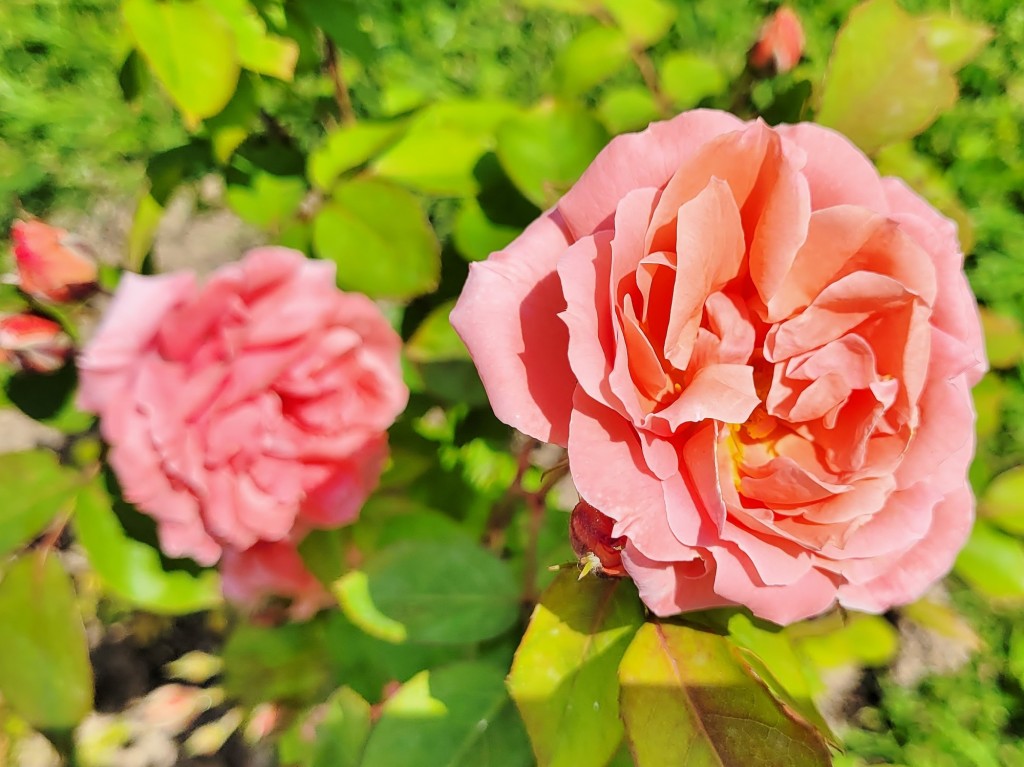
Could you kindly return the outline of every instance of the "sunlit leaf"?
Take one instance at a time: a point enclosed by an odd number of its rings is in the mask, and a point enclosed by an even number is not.
[[[278,232],[293,219],[308,191],[305,180],[295,176],[278,176],[267,173],[258,172],[253,175],[248,186],[238,185],[229,185],[225,194],[228,205],[242,220],[271,233]]]
[[[477,261],[486,259],[491,253],[501,250],[514,240],[522,230],[518,227],[504,225],[491,221],[476,200],[470,199],[464,201],[455,219],[453,233],[454,244],[460,255],[468,261]]]
[[[319,210],[313,222],[313,241],[317,254],[338,264],[338,285],[344,289],[355,290],[380,298],[407,298],[434,290],[440,277],[439,244],[415,197],[401,188],[384,181],[372,179],[358,179],[338,185],[331,200]]]
[[[844,666],[883,666],[893,660],[899,648],[898,632],[889,622],[879,616],[853,613],[840,626],[829,626],[826,630],[815,633],[812,629],[805,629],[806,633],[794,639],[801,653],[821,669]],[[828,617],[820,622],[827,623]]]
[[[1024,356],[1024,330],[1016,317],[1003,313],[999,313],[987,308],[982,308],[980,312],[986,347],[986,351],[990,365],[995,368],[1010,368],[1016,365]]]
[[[1000,474],[990,482],[979,502],[979,513],[984,517],[1005,531],[1018,536],[1024,536],[1024,466],[1018,466]]]
[[[29,553],[14,561],[0,577],[0,679],[0,691],[7,705],[36,728],[60,730],[72,727],[91,710],[93,701],[93,681],[86,635],[72,582],[56,553]]]
[[[979,520],[975,524],[968,542],[956,560],[955,572],[980,593],[990,599],[1016,601],[1024,598],[1024,543],[1019,539],[1001,532],[985,521]]]
[[[959,645],[973,651],[980,649],[985,643],[964,617],[953,606],[925,598],[905,606],[901,610],[901,615],[923,628],[955,642]]]
[[[423,767],[425,757],[432,764],[454,767],[527,767],[533,763],[525,733],[505,690],[503,670],[479,662],[454,664],[441,669],[422,672],[408,682],[384,704],[381,717],[369,738],[361,767]]]
[[[707,58],[689,52],[681,51],[667,56],[660,68],[660,88],[678,109],[691,109],[704,99],[722,93],[728,84],[725,75],[715,63]]]
[[[3,501],[0,505],[0,560],[9,553],[28,543],[46,528],[51,521],[60,514],[69,512],[76,492],[82,480],[75,472],[61,467],[55,454],[45,449],[22,452],[0,454],[0,486],[3,490]]]
[[[240,71],[234,36],[230,27],[218,12],[204,2],[184,0],[124,0],[122,10],[128,30],[136,46],[181,112],[188,127],[195,127],[201,119],[217,114],[225,107],[234,92]]]
[[[313,184],[323,190],[330,190],[342,174],[365,163],[397,139],[405,128],[404,122],[375,123],[363,121],[350,126],[345,126],[330,133],[322,144],[310,154],[307,170],[307,175]]]
[[[754,764],[818,767],[831,764],[828,748],[816,730],[789,717],[768,690],[748,673],[725,637],[685,626],[656,622],[644,623],[630,645],[619,669],[621,689],[620,706],[636,767],[662,767],[669,764],[711,765]]]
[[[828,75],[821,94],[817,122],[843,132],[869,154],[885,145],[910,138],[923,130],[956,101],[958,91],[953,72],[961,64],[963,55],[974,49],[958,41],[971,36],[969,25],[949,17],[940,26],[939,17],[913,17],[902,10],[894,0],[870,0],[852,11],[835,44]]]
[[[204,125],[209,133],[214,157],[222,164],[227,164],[236,149],[246,140],[255,124],[259,111],[256,95],[256,85],[252,76],[242,76],[239,80],[236,90],[226,107],[218,114],[204,121]]]
[[[430,312],[410,338],[406,345],[406,354],[413,362],[430,362],[457,359],[468,359],[469,355],[464,345],[450,324],[448,317],[454,307],[454,299],[443,303]]]
[[[295,41],[268,33],[265,22],[247,0],[202,0],[218,11],[234,33],[236,50],[240,64],[251,71],[291,81],[300,48]]]
[[[497,154],[504,170],[522,194],[541,208],[546,208],[553,204],[580,176],[608,140],[608,135],[602,125],[582,108],[549,103],[542,105],[525,115],[508,120],[498,130]]]
[[[166,571],[162,565],[159,551],[146,543],[133,539],[127,534],[112,507],[113,500],[102,487],[94,483],[79,492],[75,508],[74,525],[78,541],[88,557],[91,565],[109,591],[132,605],[152,612],[177,615],[211,608],[221,601],[218,576],[214,571],[208,570],[196,575],[182,570]]]
[[[540,767],[573,767],[580,764],[605,764],[618,748],[624,732],[618,714],[618,665],[631,639],[643,620],[643,610],[632,584],[625,580],[589,578],[579,581],[575,570],[561,572],[539,601],[516,655],[508,681],[509,690],[524,720]]]
[[[641,47],[648,47],[662,39],[667,33],[676,17],[677,11],[676,6],[665,0],[600,0],[600,3],[616,23],[626,34],[632,44]]]
[[[598,112],[604,124],[611,133],[616,134],[628,131],[640,130],[659,117],[659,108],[649,89],[641,86],[626,86],[606,91],[598,107]]]
[[[609,78],[625,66],[630,60],[630,43],[624,32],[614,27],[594,26],[578,34],[559,54],[555,63],[555,74],[561,91],[570,96],[584,93]]]

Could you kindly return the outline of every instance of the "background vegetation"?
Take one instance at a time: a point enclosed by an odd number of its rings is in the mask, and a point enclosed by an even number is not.
[[[197,647],[223,658],[223,666],[184,679],[209,692],[211,706],[172,734],[193,754],[217,753],[227,764],[253,758],[235,728],[268,700],[288,704],[275,746],[283,764],[327,764],[364,710],[420,670],[461,660],[449,684],[486,690],[506,672],[524,624],[516,603],[522,589],[529,601],[554,578],[545,566],[573,559],[564,534],[572,493],[538,493],[553,456],[515,442],[489,412],[473,368],[445,320],[471,262],[502,246],[573,181],[610,136],[695,106],[712,106],[777,122],[822,116],[822,87],[836,35],[857,4],[854,0],[794,1],[808,37],[804,60],[791,72],[764,78],[747,70],[747,51],[775,3],[665,0],[594,4],[575,0],[343,0],[257,0],[244,24],[257,43],[237,48],[242,70],[217,96],[218,72],[172,74],[183,50],[218,50],[233,38],[205,38],[202,25],[156,26],[168,50],[147,31],[143,0],[16,0],[0,8],[0,228],[21,213],[88,221],[101,202],[112,203],[132,222],[123,240],[95,243],[110,264],[145,270],[173,268],[151,255],[160,220],[175,199],[231,212],[259,235],[339,262],[345,286],[383,299],[404,338],[413,402],[392,436],[395,464],[356,528],[309,546],[308,562],[351,550],[394,558],[393,542],[405,539],[408,579],[376,586],[375,596],[400,591],[425,571],[441,545],[487,572],[477,539],[501,557],[499,570],[478,588],[512,594],[479,618],[495,621],[495,632],[452,644],[453,625],[424,642],[389,645],[388,626],[360,609],[357,590],[341,594],[342,610],[301,626],[240,624],[215,601],[215,583],[186,563],[159,561],[145,517],[116,504],[116,488],[103,488],[95,506],[79,498],[73,529],[77,542],[64,554],[89,631],[99,718],[77,732],[79,759],[103,765],[138,744],[136,700],[173,677],[163,665]],[[993,370],[978,389],[980,449],[971,476],[981,500],[978,528],[947,584],[916,606],[884,617],[812,622],[781,634],[800,662],[799,685],[822,704],[848,748],[836,763],[987,767],[1024,763],[1024,630],[1018,627],[1024,592],[1024,423],[1024,8],[1011,0],[959,0],[953,15],[992,29],[991,40],[964,32],[966,54],[943,61],[960,83],[959,100],[930,107],[937,118],[886,137],[860,136],[884,172],[903,176],[960,224],[971,284],[983,304]],[[54,380],[46,391],[8,374],[5,404],[75,436],[89,424],[65,402],[73,380]],[[0,753],[27,759],[32,747],[32,717],[0,706]],[[855,54],[868,82],[896,51],[882,39]],[[5,471],[4,493],[38,494],[39,471]],[[384,271],[362,270],[345,255],[351,242],[371,243]],[[116,566],[131,546],[145,546],[152,557],[144,573]],[[902,0],[911,14],[950,13],[947,0]],[[756,627],[729,626],[738,638],[771,655]],[[141,577],[159,583],[159,598],[141,596]],[[97,446],[77,436],[74,446],[92,461]],[[207,6],[233,13],[247,4],[209,0]],[[409,212],[389,220],[374,217],[375,207]],[[905,98],[897,72],[893,93],[871,98]],[[371,558],[362,572],[389,572]],[[74,562],[83,549],[92,567]]]

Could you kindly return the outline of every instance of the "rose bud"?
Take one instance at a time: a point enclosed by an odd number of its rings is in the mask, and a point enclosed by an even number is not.
[[[21,290],[36,299],[54,302],[62,302],[84,298],[96,289],[97,263],[80,241],[65,230],[34,220],[15,222],[11,231],[18,276],[18,284]]]
[[[592,570],[597,576],[610,577],[620,577],[625,575],[621,554],[625,541],[625,537],[613,537],[612,532],[614,521],[603,514],[585,501],[581,500],[572,511],[570,521],[570,534],[572,546],[581,566],[580,580]]]
[[[794,11],[787,7],[782,7],[764,23],[757,41],[749,52],[749,62],[752,69],[762,72],[784,73],[790,71],[799,61],[803,53],[805,42],[804,34],[800,20]]]
[[[72,341],[56,322],[40,316],[31,314],[0,315],[0,362],[6,362],[20,370],[38,373],[48,373],[56,371],[64,365],[72,350]]]
[[[187,685],[173,684],[165,684],[151,691],[140,703],[140,717],[148,725],[161,729],[170,734],[177,734],[185,730],[195,721],[197,717],[223,701],[223,693],[219,688],[207,689]]]

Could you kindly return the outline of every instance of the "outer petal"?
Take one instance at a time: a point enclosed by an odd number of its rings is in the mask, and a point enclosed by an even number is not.
[[[449,319],[471,353],[496,415],[503,421],[538,440],[566,445],[572,398],[576,383],[568,362],[568,331],[557,315],[567,307],[554,266],[571,241],[558,211],[540,217],[503,251],[494,254],[485,262],[473,264],[466,285]]]
[[[742,128],[744,123],[731,114],[713,110],[692,110],[667,121],[654,123],[642,132],[621,135],[613,139],[597,157],[580,179],[558,203],[558,210],[564,218],[568,231],[579,237],[597,230],[607,218],[613,214],[620,199],[633,189],[662,186],[707,141],[721,134]]]

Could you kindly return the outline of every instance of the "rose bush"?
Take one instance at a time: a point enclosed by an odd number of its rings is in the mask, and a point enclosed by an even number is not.
[[[335,527],[353,521],[377,481],[387,455],[386,430],[405,406],[408,394],[399,369],[400,339],[368,297],[340,292],[335,285],[333,264],[313,261],[285,248],[262,248],[219,270],[201,287],[190,272],[153,277],[126,274],[96,334],[81,356],[79,406],[99,414],[112,465],[126,498],[156,520],[161,546],[169,556],[188,556],[208,566],[225,554],[225,593],[243,598],[276,592],[299,599],[319,589],[314,579],[303,571],[293,547],[310,529]]]
[[[451,319],[474,358],[497,416],[531,436],[568,447],[571,474],[583,499],[615,521],[611,536],[623,538],[622,562],[649,608],[660,616],[715,606],[742,605],[781,624],[818,614],[834,604],[876,612],[915,598],[949,569],[971,526],[974,502],[965,475],[973,450],[973,412],[969,389],[986,369],[977,308],[964,276],[955,227],[897,179],[880,177],[871,162],[844,137],[810,123],[771,128],[715,111],[694,111],[613,140],[561,201],[502,251],[475,265]]]

